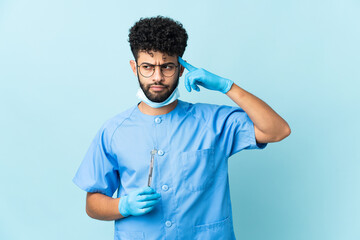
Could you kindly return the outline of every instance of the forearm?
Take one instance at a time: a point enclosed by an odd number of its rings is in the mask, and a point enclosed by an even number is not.
[[[118,208],[119,200],[121,198],[112,198],[100,193],[87,193],[86,204],[86,211],[88,215],[92,218],[100,220],[115,220],[123,217],[119,212]]]
[[[265,102],[248,92],[238,86],[234,83],[231,88],[226,94],[240,107],[246,112],[254,124],[257,129],[255,129],[262,132],[261,136],[267,136],[261,138],[267,141],[260,141],[262,142],[272,142],[279,141],[286,137],[290,134],[290,128],[286,121],[280,116],[269,106]]]

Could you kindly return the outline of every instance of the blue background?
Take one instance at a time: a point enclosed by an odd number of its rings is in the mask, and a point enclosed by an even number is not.
[[[244,151],[231,158],[229,173],[236,235],[238,239],[265,240],[360,240],[360,165],[359,144],[360,16],[360,2],[355,0],[221,1],[84,1],[75,0],[53,1],[36,1],[0,0],[0,131],[0,239],[113,239],[113,223],[90,219],[85,212],[85,193],[76,187],[71,181],[93,137],[104,121],[136,103],[137,82],[128,64],[132,57],[127,40],[128,30],[140,17],[163,15],[182,22],[190,37],[184,57],[189,63],[233,80],[240,86],[264,100],[290,124],[293,133],[282,142],[270,144],[264,151]],[[181,80],[181,100],[234,105],[225,95],[203,89],[198,93],[187,93]]]

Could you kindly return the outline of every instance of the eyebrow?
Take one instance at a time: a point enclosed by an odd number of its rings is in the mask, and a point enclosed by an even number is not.
[[[158,65],[172,64],[176,65],[176,63],[172,62],[165,62],[167,63],[160,64]],[[156,65],[151,63],[145,62],[144,62],[139,65],[143,64],[154,65]]]

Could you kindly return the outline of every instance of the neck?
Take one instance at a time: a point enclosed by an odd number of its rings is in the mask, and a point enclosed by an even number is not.
[[[177,106],[178,100],[175,100],[175,101],[165,106],[158,108],[153,108],[148,105],[142,101],[140,103],[138,106],[139,110],[143,113],[149,115],[161,115],[166,114],[172,111]]]

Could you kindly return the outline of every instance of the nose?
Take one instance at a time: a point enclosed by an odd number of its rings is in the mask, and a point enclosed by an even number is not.
[[[161,71],[161,67],[159,66],[155,66],[155,68],[153,76],[153,81],[157,82],[161,82],[163,79],[163,75]]]

